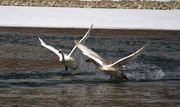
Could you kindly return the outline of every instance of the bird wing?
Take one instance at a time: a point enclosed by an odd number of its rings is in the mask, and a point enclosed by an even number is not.
[[[62,58],[62,56],[59,52],[58,50],[51,46],[46,44],[38,35],[39,42],[40,41],[42,46],[52,51],[56,54],[61,58]]]
[[[104,59],[92,50],[83,45],[79,42],[75,41],[76,46],[81,50],[83,54],[87,56],[96,62],[97,62],[97,64],[101,65],[106,61]]]
[[[93,26],[93,23],[91,26],[84,36],[79,42],[83,44],[85,43],[85,42],[88,38],[90,34],[90,32]],[[75,46],[71,51],[68,56],[71,56],[74,52],[75,54],[76,49],[77,51],[77,46]]]
[[[147,44],[148,46],[150,42],[147,43],[141,48],[135,52],[121,59],[120,59],[109,66],[116,67],[127,64],[128,63],[133,60],[141,54],[142,54],[142,53],[147,46]]]

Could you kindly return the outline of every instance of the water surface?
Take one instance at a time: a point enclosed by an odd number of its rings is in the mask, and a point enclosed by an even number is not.
[[[118,81],[111,81],[109,76],[100,71],[92,64],[83,62],[88,58],[81,54],[77,54],[73,57],[77,57],[80,69],[76,71],[71,71],[67,72],[62,65],[59,64],[57,55],[41,46],[37,38],[37,35],[41,37],[45,42],[59,49],[60,48],[67,53],[72,49],[74,45],[73,41],[81,38],[81,35],[69,35],[47,34],[40,33],[8,32],[1,31],[0,34],[0,100],[0,104],[5,107],[14,106],[35,106],[39,107],[62,106],[76,106],[74,107],[83,106],[108,107],[112,106],[116,107],[138,107],[142,106],[151,107],[153,106],[158,107],[180,107],[180,66],[180,39],[177,35],[161,36],[156,36],[156,35],[149,37],[144,35],[134,36],[117,35],[111,36],[96,36],[92,35],[87,41],[87,46],[91,48],[103,57],[113,62],[135,51],[143,46],[146,42],[151,41],[150,45],[143,54],[139,56],[136,60],[125,66],[122,70],[129,79],[130,80]]]

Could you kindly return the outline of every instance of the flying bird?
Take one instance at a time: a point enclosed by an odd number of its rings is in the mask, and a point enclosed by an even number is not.
[[[74,69],[72,70],[76,70],[78,67],[77,63],[76,62],[76,61],[72,56],[75,52],[77,50],[77,46],[74,47],[69,54],[64,53],[62,50],[63,49],[56,50],[58,49],[56,49],[52,46],[48,45],[38,36],[39,41],[40,41],[42,46],[52,51],[57,55],[58,55],[60,63],[64,65],[67,72],[68,68]],[[91,29],[92,29],[93,25],[93,23],[91,26],[84,36],[79,42],[83,44],[84,44],[88,37],[89,37]]]
[[[133,60],[141,54],[142,54],[142,53],[149,43],[149,42],[147,43],[141,48],[135,52],[127,56],[120,59],[113,63],[111,63],[111,62],[104,59],[99,55],[95,52],[82,44],[80,42],[76,41],[75,42],[76,46],[81,50],[84,55],[90,58],[91,59],[86,60],[86,62],[91,62],[95,64],[100,70],[110,75],[111,75],[111,79],[127,79],[126,77],[120,70],[122,66],[127,64],[131,61]]]

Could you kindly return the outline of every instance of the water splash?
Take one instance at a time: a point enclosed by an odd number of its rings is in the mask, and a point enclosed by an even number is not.
[[[129,78],[131,80],[137,80],[135,81],[144,80],[160,80],[164,78],[165,74],[161,68],[155,65],[149,64],[137,63],[133,62],[135,63],[132,63],[124,67],[123,67],[122,71],[124,72],[128,79]]]

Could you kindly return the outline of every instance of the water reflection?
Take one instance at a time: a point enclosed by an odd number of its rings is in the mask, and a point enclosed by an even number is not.
[[[59,106],[81,106],[79,107],[86,106],[98,106],[102,107],[117,106],[125,106],[129,107],[133,106],[135,107],[144,106],[149,107],[156,106],[178,106],[179,103],[180,105],[179,97],[180,99],[180,94],[179,88],[180,90],[180,85],[175,86],[175,87],[170,84],[179,84],[179,82],[177,81],[171,81],[171,83],[166,83],[165,81],[163,86],[161,86],[162,84],[158,82],[159,83],[150,83],[152,82],[146,83],[138,83],[134,86],[131,84],[135,84],[130,82],[112,84],[112,83],[90,84],[59,84],[58,86],[52,87],[43,87],[35,88],[25,87],[3,88],[0,89],[0,103],[4,105],[5,106],[36,106],[40,107]],[[158,85],[161,84],[160,86]]]

